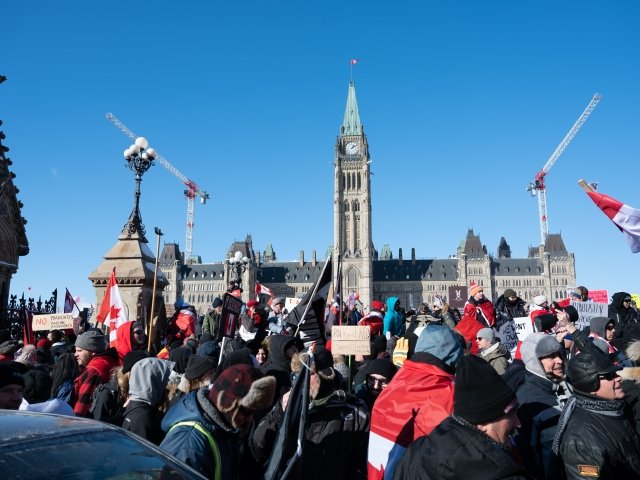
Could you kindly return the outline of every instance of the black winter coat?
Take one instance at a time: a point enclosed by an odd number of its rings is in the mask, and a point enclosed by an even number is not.
[[[394,480],[415,480],[446,479],[457,480],[462,479],[485,480],[510,479],[527,479],[525,471],[515,463],[509,454],[493,443],[482,433],[463,425],[451,417],[447,417],[429,435],[421,437],[411,444],[395,469]]]
[[[523,317],[527,317],[526,306],[525,302],[518,296],[514,304],[511,304],[508,299],[504,299],[504,295],[500,295],[496,301],[494,306],[496,313],[496,328],[498,329],[506,322],[514,318]]]
[[[638,314],[632,307],[624,308],[623,299],[631,296],[625,292],[617,292],[612,297],[612,301],[608,308],[608,318],[615,320],[615,332],[614,345],[620,350],[624,350],[624,343],[625,329],[638,321]]]
[[[131,432],[157,445],[161,443],[164,438],[164,433],[161,428],[162,417],[158,410],[145,402],[133,400],[127,404],[124,412],[123,419],[122,428]]]
[[[605,415],[577,406],[568,421],[561,440],[559,451],[563,461],[566,475],[569,480],[586,478],[585,472],[594,474],[597,470],[599,480],[605,480],[640,479],[640,442],[632,424],[625,416],[616,417]]]

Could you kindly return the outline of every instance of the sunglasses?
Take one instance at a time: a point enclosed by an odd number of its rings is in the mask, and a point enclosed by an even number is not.
[[[598,375],[600,379],[606,380],[610,381],[615,379],[618,375],[617,372],[613,372],[606,374]]]

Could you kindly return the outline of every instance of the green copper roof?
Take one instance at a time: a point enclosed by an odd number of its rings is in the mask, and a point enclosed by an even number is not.
[[[345,136],[350,135],[362,135],[362,126],[359,115],[354,84],[352,80],[349,85],[347,101],[344,116],[341,132],[341,135]]]

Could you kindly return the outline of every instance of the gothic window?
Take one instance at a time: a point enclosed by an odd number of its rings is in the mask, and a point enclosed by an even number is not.
[[[350,215],[345,215],[344,230],[343,247],[344,249],[348,249],[349,247],[350,233]]]
[[[352,172],[351,175],[351,181],[352,189],[356,190],[356,177],[354,172]]]
[[[355,216],[354,227],[354,238],[355,248],[358,249],[360,244],[360,237],[361,231],[359,214]]]
[[[349,202],[347,201],[345,201],[344,210],[345,212],[349,212],[350,211],[349,208]]]
[[[357,189],[360,190],[361,186],[361,176],[359,172],[357,175]]]
[[[347,289],[349,292],[354,291],[358,292],[358,274],[356,269],[354,268],[350,268],[347,273]]]
[[[347,190],[350,190],[351,188],[351,178],[350,174],[347,173],[347,179],[346,183],[347,187]]]
[[[355,200],[353,206],[354,212],[359,212],[360,210],[360,205],[358,200]]]

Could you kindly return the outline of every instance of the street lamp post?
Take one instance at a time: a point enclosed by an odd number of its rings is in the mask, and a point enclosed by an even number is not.
[[[234,255],[230,256],[228,260],[230,267],[230,282],[237,282],[238,288],[242,289],[242,275],[246,270],[250,262],[249,258],[245,256],[243,257],[241,251],[236,251]]]
[[[142,137],[138,137],[132,145],[124,151],[124,156],[126,160],[126,166],[135,173],[136,189],[134,195],[134,206],[128,221],[125,225],[123,230],[129,237],[137,232],[144,243],[148,243],[145,234],[145,229],[142,223],[139,207],[140,191],[140,184],[144,173],[152,166],[157,155],[156,151],[148,146],[148,142],[146,138]]]
[[[151,345],[154,333],[155,323],[155,319],[154,315],[156,294],[157,280],[158,266],[160,246],[160,238],[163,234],[160,228],[154,226],[154,231],[157,236],[157,243],[155,263],[154,278],[152,296],[151,309],[151,313],[149,321],[148,346],[148,351],[151,351]]]

